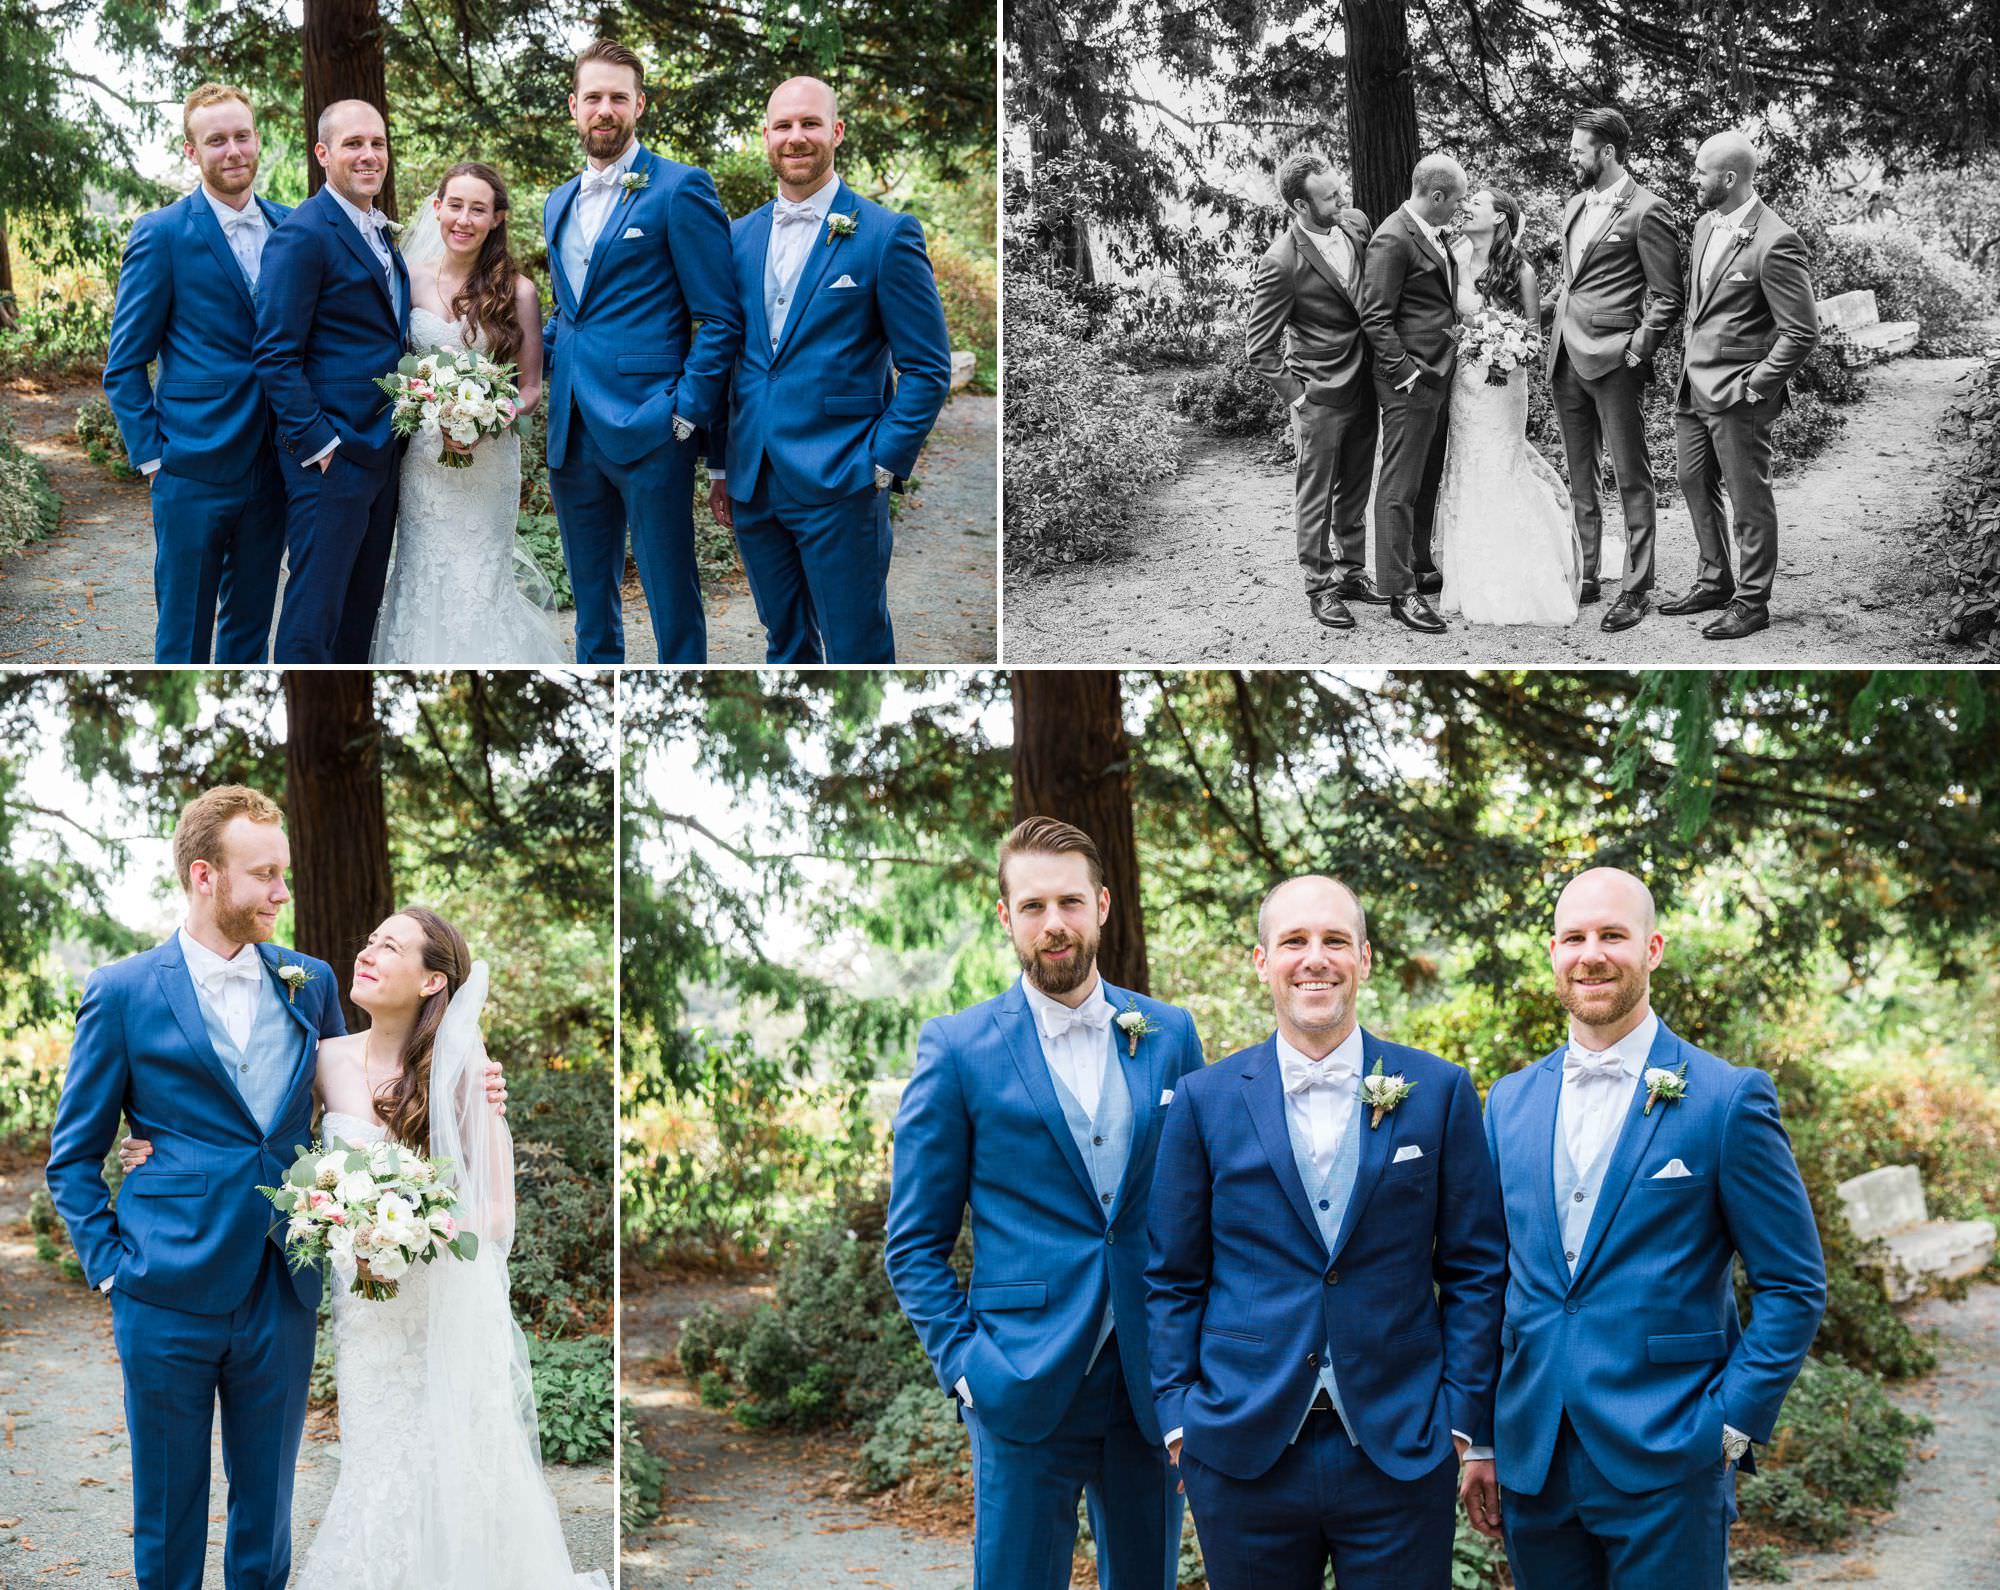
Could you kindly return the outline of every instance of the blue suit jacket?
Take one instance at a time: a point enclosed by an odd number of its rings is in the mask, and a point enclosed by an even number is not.
[[[1454,1427],[1481,1445],[1490,1438],[1506,1256],[1496,1189],[1480,1136],[1479,1100],[1463,1068],[1363,1032],[1363,1070],[1405,1075],[1415,1089],[1373,1129],[1364,1114],[1356,1184],[1330,1260],[1300,1179],[1288,1126],[1275,1036],[1232,1056],[1184,1085],[1168,1113],[1155,1179],[1148,1284],[1154,1386],[1161,1429],[1184,1428],[1184,1447],[1206,1465],[1246,1481],[1268,1472],[1292,1441],[1313,1393],[1321,1351],[1330,1344],[1343,1401],[1366,1456],[1394,1479],[1418,1479],[1451,1455]],[[1405,1146],[1421,1152],[1396,1163]]]
[[[982,1423],[1010,1440],[1035,1443],[1051,1435],[1084,1381],[1108,1299],[1118,1322],[1114,1338],[1141,1432],[1158,1440],[1146,1394],[1145,1225],[1165,1092],[1202,1066],[1200,1043],[1188,1012],[1105,984],[1104,994],[1118,1012],[1135,1004],[1158,1029],[1140,1039],[1135,1056],[1124,1036],[1113,1035],[1133,1107],[1133,1139],[1124,1180],[1106,1216],[1057,1098],[1027,998],[1018,983],[993,1000],[924,1024],[916,1065],[897,1114],[885,1260],[888,1275],[945,1391],[964,1377]],[[969,1204],[976,1258],[969,1288],[962,1288],[948,1261]]]
[[[706,449],[711,460],[725,459],[732,499],[748,500],[765,458],[789,495],[808,503],[829,503],[871,488],[878,463],[901,479],[909,476],[950,392],[951,348],[940,296],[920,221],[862,198],[841,181],[829,213],[855,216],[855,234],[829,242],[823,228],[806,259],[778,347],[773,352],[764,304],[764,277],[775,200],[733,224],[735,290],[748,326],[732,378],[726,422],[713,427]]]
[[[1489,1093],[1486,1130],[1502,1191],[1509,1244],[1509,1274],[1495,1443],[1501,1485],[1524,1493],[1541,1490],[1565,1410],[1598,1469],[1619,1489],[1637,1493],[1671,1485],[1721,1457],[1723,1423],[1768,1442],[1782,1402],[1812,1342],[1825,1302],[1825,1270],[1814,1220],[1766,1073],[1735,1067],[1683,1041],[1662,1022],[1647,1065],[1688,1072],[1686,1098],[1645,1111],[1644,1083],[1635,1089],[1572,1280],[1565,1257],[1552,1180],[1564,1048],[1496,1083]],[[1732,1259],[1741,1255],[1756,1298],[1749,1330],[1741,1329],[1731,1283]],[[1677,1157],[1691,1174],[1661,1181],[1656,1173]]]
[[[641,146],[630,169],[646,178],[645,187],[619,197],[593,245],[580,303],[560,262],[559,234],[579,189],[580,175],[557,187],[544,204],[544,226],[557,308],[543,331],[548,379],[548,464],[553,469],[565,461],[572,405],[583,410],[604,453],[617,464],[632,464],[672,439],[672,417],[677,414],[697,426],[709,425],[721,414],[728,371],[743,337],[743,319],[730,278],[728,221],[708,172],[655,154]]]
[[[247,282],[208,201],[198,189],[181,200],[137,219],[127,240],[118,283],[103,385],[133,466],[158,458],[169,472],[218,486],[243,479],[271,441],[271,415],[252,363],[255,304]],[[291,210],[259,197],[255,199],[273,231]],[[148,380],[147,366],[158,359],[157,386]]]
[[[285,1104],[268,1135],[260,1128],[213,1049],[177,934],[159,946],[93,972],[85,987],[52,1136],[47,1181],[91,1285],[115,1275],[118,1288],[146,1302],[197,1314],[229,1313],[250,1294],[276,1214],[257,1186],[278,1184],[309,1137],[318,1039],[343,1033],[344,1023],[330,967],[310,957],[264,944],[258,952],[273,976],[279,964],[303,964],[311,975],[294,999],[282,988],[287,1008],[306,1036]],[[114,1212],[101,1168],[116,1135],[121,1111],[153,1146],[152,1156],[124,1179]],[[296,1272],[292,1282],[302,1302],[315,1306],[321,1289],[318,1270]]]
[[[389,400],[374,379],[392,373],[407,349],[410,301],[409,274],[399,251],[390,249],[401,291],[394,306],[378,259],[329,189],[324,188],[293,211],[267,242],[260,269],[255,347],[256,370],[275,416],[280,446],[297,461],[311,458],[339,436],[341,455],[361,465],[380,465],[394,460]]]

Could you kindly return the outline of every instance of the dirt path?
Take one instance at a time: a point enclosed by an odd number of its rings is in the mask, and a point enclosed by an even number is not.
[[[1316,664],[1338,661],[1402,664],[1839,664],[1953,660],[1952,650],[1930,636],[1929,608],[1942,579],[1922,547],[1952,454],[1937,425],[1978,359],[1901,359],[1869,371],[1870,390],[1829,452],[1777,485],[1781,552],[1770,629],[1726,646],[1700,636],[1705,617],[1648,617],[1634,629],[1610,636],[1598,629],[1604,606],[1586,608],[1570,628],[1471,627],[1455,617],[1444,635],[1422,636],[1390,620],[1384,608],[1359,608],[1354,631],[1326,631],[1309,616],[1295,557],[1289,467],[1258,462],[1260,443],[1209,436],[1176,418],[1185,446],[1183,467],[1137,518],[1147,527],[1126,556],[1112,562],[1008,581],[1004,645],[1007,662],[1133,663],[1209,662]],[[1684,505],[1660,510],[1656,554],[1658,592],[1679,594],[1693,583],[1696,544]]]
[[[77,1579],[93,1588],[132,1582],[130,1453],[123,1416],[122,1383],[106,1303],[37,1258],[25,1217],[31,1192],[40,1184],[40,1162],[16,1154],[0,1164],[0,1475],[0,1586]],[[575,1568],[613,1573],[616,1493],[610,1465],[554,1467],[547,1470]],[[338,1477],[339,1456],[328,1417],[310,1414],[294,1492],[295,1563],[302,1559]],[[221,1585],[226,1490],[218,1433],[212,1448],[209,1548],[204,1583]]]
[[[60,526],[50,538],[0,562],[0,662],[23,666],[83,662],[145,664],[153,658],[153,536],[147,488],[140,482],[120,482],[89,462],[73,433],[77,408],[99,390],[93,379],[44,385],[19,380],[0,387],[0,409],[13,417],[22,446],[41,460],[65,506]],[[918,468],[921,486],[896,519],[890,597],[901,659],[915,663],[991,661],[996,653],[995,490],[997,459],[997,401],[961,392],[947,405]],[[712,662],[762,662],[765,640],[740,571],[706,590]],[[636,664],[658,659],[643,598],[635,578],[626,588],[627,657]],[[565,646],[573,643],[574,615],[565,611],[559,620]]]
[[[725,1416],[701,1407],[692,1387],[671,1367],[679,1320],[706,1302],[745,1311],[770,1298],[769,1281],[666,1282],[628,1272],[623,1286],[623,1392],[635,1405],[650,1450],[663,1459],[668,1469],[664,1518],[652,1528],[627,1533],[622,1562],[624,1590],[667,1590],[668,1586],[705,1585],[734,1590],[798,1590],[805,1586],[859,1585],[894,1590],[970,1590],[970,1538],[922,1535],[878,1516],[844,1494],[854,1450],[840,1442],[744,1430]]]
[[[1906,1471],[1895,1513],[1839,1552],[1798,1555],[1788,1560],[1794,1585],[1866,1584],[1876,1590],[2000,1590],[2000,1285],[1980,1284],[1959,1304],[1933,1300],[1914,1311],[1910,1322],[1919,1329],[1935,1327],[1941,1332],[1939,1369],[1934,1374],[1894,1395],[1899,1406],[1932,1419],[1935,1429],[1924,1457]]]

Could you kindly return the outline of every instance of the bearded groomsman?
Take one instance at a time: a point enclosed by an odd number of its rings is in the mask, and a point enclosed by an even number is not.
[[[1272,995],[1276,1033],[1183,1082],[1167,1114],[1155,1177],[1147,1284],[1157,1422],[1182,1473],[1214,1590],[1318,1590],[1329,1560],[1341,1590],[1442,1590],[1451,1583],[1454,1482],[1476,1524],[1497,1525],[1492,1458],[1470,1450],[1491,1440],[1505,1254],[1493,1170],[1481,1139],[1478,1098],[1464,1069],[1360,1029],[1355,1007],[1372,965],[1363,906],[1339,881],[1309,875],[1278,885],[1261,905],[1253,964]]]
[[[736,293],[747,328],[725,411],[709,438],[712,514],[733,528],[773,663],[880,664],[896,660],[886,590],[892,547],[889,495],[902,489],[950,392],[951,352],[942,303],[919,221],[857,195],[832,170],[845,130],[831,86],[804,76],[780,84],[768,102],[763,136],[780,195],[732,225]]]
[[[1189,1013],[1105,983],[1094,961],[1110,902],[1094,842],[1071,825],[1039,816],[1016,826],[999,849],[999,914],[1022,968],[1022,979],[998,998],[925,1024],[896,1122],[885,1261],[891,1283],[971,1438],[975,1491],[975,1584],[983,1590],[1057,1590],[1070,1584],[1079,1494],[1086,1500],[1105,1590],[1172,1590],[1183,1512],[1149,1394],[1144,1272],[1148,1205],[1161,1122],[1176,1091],[1203,1060]],[[969,1288],[961,1286],[949,1261],[969,1206],[975,1254]]]
[[[1711,137],[1698,152],[1695,180],[1700,209],[1690,256],[1684,364],[1676,394],[1678,472],[1695,530],[1700,555],[1696,583],[1686,594],[1659,607],[1669,615],[1720,612],[1701,632],[1710,639],[1738,639],[1769,627],[1768,609],[1777,562],[1778,525],[1771,475],[1773,426],[1788,401],[1786,384],[1808,358],[1819,335],[1807,249],[1797,234],[1762,202],[1755,189],[1758,159],[1747,137],[1731,130]],[[1732,518],[1739,568],[1732,577],[1729,554]]]
[[[286,497],[273,444],[271,411],[252,365],[257,293],[265,242],[290,209],[254,195],[260,150],[253,109],[242,89],[204,82],[183,103],[184,154],[200,171],[193,193],[134,222],[121,267],[103,383],[129,457],[150,487],[155,536],[155,662],[242,664],[265,664],[285,539]],[[146,372],[157,360],[157,384]]]
[[[1358,306],[1363,288],[1361,264],[1371,230],[1365,213],[1348,207],[1340,178],[1322,154],[1307,150],[1289,157],[1278,169],[1276,187],[1292,218],[1254,268],[1246,344],[1250,365],[1289,405],[1296,456],[1294,496],[1296,544],[1312,615],[1327,628],[1352,629],[1355,621],[1345,602],[1386,603],[1366,572],[1366,511],[1372,480],[1378,424],[1368,345]]]
[[[1632,178],[1623,167],[1631,146],[1630,126],[1616,109],[1602,108],[1578,114],[1573,125],[1569,157],[1580,191],[1569,200],[1563,219],[1562,280],[1545,361],[1569,467],[1572,506],[1582,551],[1580,603],[1593,604],[1600,596],[1601,512],[1598,493],[1600,452],[1608,444],[1623,511],[1626,553],[1619,595],[1600,622],[1604,631],[1629,630],[1645,616],[1654,582],[1655,490],[1640,401],[1653,376],[1652,356],[1682,310],[1683,296],[1680,238],[1666,202]]]
[[[1664,951],[1649,890],[1630,873],[1598,867],[1573,878],[1558,900],[1550,949],[1557,994],[1570,1016],[1569,1042],[1491,1088],[1485,1126],[1504,1201],[1509,1271],[1495,1438],[1508,1558],[1520,1590],[1634,1590],[1657,1585],[1719,1590],[1727,1584],[1727,1532],[1735,1516],[1732,1464],[1751,1471],[1753,1443],[1767,1442],[1825,1308],[1825,1271],[1814,1220],[1766,1073],[1720,1060],[1674,1034],[1649,1008],[1649,980]],[[1731,1267],[1740,1256],[1755,1300],[1749,1328],[1739,1325]]]

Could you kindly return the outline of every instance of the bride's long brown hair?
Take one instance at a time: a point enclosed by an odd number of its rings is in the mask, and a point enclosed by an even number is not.
[[[444,986],[423,1000],[404,1045],[399,1074],[374,1092],[374,1108],[394,1139],[421,1153],[429,1153],[430,1075],[436,1035],[450,1001],[471,971],[471,957],[468,945],[459,930],[428,907],[412,906],[394,913],[416,921],[423,933],[422,959],[425,970],[444,974]]]
[[[1490,248],[1487,266],[1476,283],[1477,290],[1491,303],[1508,305],[1517,313],[1524,312],[1525,306],[1519,278],[1523,257],[1519,244],[1523,214],[1519,200],[1509,192],[1495,188],[1486,188],[1499,219]]]
[[[437,192],[441,202],[452,180],[468,176],[487,184],[493,196],[494,224],[485,239],[462,287],[446,307],[451,321],[466,320],[475,338],[484,331],[490,356],[498,364],[513,363],[523,344],[526,330],[520,324],[514,296],[517,279],[522,273],[510,252],[507,225],[510,203],[507,191],[496,170],[480,161],[461,161],[450,168],[439,182]]]

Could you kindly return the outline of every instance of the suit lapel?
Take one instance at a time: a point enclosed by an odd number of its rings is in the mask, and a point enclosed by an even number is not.
[[[1555,1159],[1561,1085],[1561,1058],[1566,1052],[1566,1045],[1538,1063],[1530,1075],[1521,1128],[1535,1151],[1526,1158],[1527,1173],[1540,1182],[1530,1195],[1539,1200],[1543,1211],[1542,1226],[1553,1275],[1566,1287],[1570,1274],[1561,1241],[1561,1213],[1555,1195]]]
[[[323,188],[319,196],[329,224],[349,251],[362,266],[368,278],[381,294],[393,320],[399,320],[382,264],[362,235],[360,229],[328,188]],[[389,250],[392,262],[398,259],[393,246]]]
[[[1632,196],[1633,191],[1628,177],[1627,185],[1611,206],[1603,224],[1585,245],[1583,254],[1577,265],[1577,271],[1579,275],[1587,266],[1599,245],[1615,228]]]
[[[1015,1068],[1036,1109],[1091,1205],[1100,1208],[1097,1192],[1057,1098],[1032,1013],[1018,982],[1002,999],[995,1016]]]
[[[801,271],[799,283],[773,358],[780,356],[807,313],[815,293],[834,255],[842,252],[841,243],[830,241],[831,234],[825,232],[823,223],[822,233],[816,235],[813,246]],[[852,192],[842,179],[837,179],[837,188],[827,216],[842,214],[858,215],[859,207]]]
[[[156,976],[164,998],[188,1045],[223,1091],[237,1106],[252,1129],[261,1133],[261,1128],[210,1041],[196,991],[176,934],[162,945],[155,967]]]
[[[1294,221],[1292,230],[1294,250],[1319,277],[1351,304],[1353,299],[1351,284],[1341,280],[1315,239]],[[1353,247],[1351,236],[1348,240],[1351,254]]]
[[[565,220],[580,189],[581,176],[572,178],[558,189],[552,197],[547,213],[545,225],[545,244],[559,304],[565,315],[573,319],[577,311],[577,303],[561,260],[558,240]]]
[[[255,306],[249,283],[239,262],[230,248],[223,229],[201,189],[197,187],[183,202],[189,207],[191,223],[196,234],[215,256],[225,275],[238,289],[245,305],[254,316]],[[275,224],[266,212],[267,226]]]
[[[764,286],[776,201],[771,201],[753,213],[746,223],[744,237],[745,263],[754,265],[753,279],[746,285],[746,295],[757,332],[756,348],[768,357],[772,350]]]
[[[599,280],[603,261],[611,242],[621,235],[625,225],[624,212],[637,202],[634,195],[621,191],[615,196],[591,250],[578,303],[579,309]],[[649,151],[640,146],[628,171],[629,175],[645,174],[650,178],[654,160]]]
[[[1133,1116],[1133,1128],[1126,1163],[1112,1209],[1114,1213],[1122,1209],[1131,1190],[1135,1169],[1156,1139],[1161,1128],[1161,1115],[1155,1104],[1165,1080],[1158,1059],[1162,1047],[1157,1040],[1142,1036],[1135,1045],[1117,1028],[1115,1019],[1107,1035],[1110,1048],[1109,1065],[1119,1068],[1125,1083]],[[1115,1013],[1121,1011],[1130,994],[1107,983],[1102,988]]]
[[[1399,206],[1398,213],[1406,234],[1419,249],[1440,266],[1444,272],[1455,302],[1456,298],[1455,267],[1448,255],[1439,247],[1433,246],[1427,236],[1410,215],[1407,209]]]
[[[268,944],[259,946],[259,953],[271,981],[288,1015],[304,1035],[303,1051],[291,1079],[291,1088],[297,1087],[299,1070],[309,1068],[315,1056],[319,1035],[317,1028],[307,1019],[305,1011],[293,996],[293,992],[276,974],[285,961],[278,947]]]
[[[1627,1112],[1582,1245],[1571,1287],[1580,1280],[1599,1247],[1665,1114],[1665,1106],[1645,1113],[1647,1093],[1642,1073]],[[1645,1063],[1647,1068],[1665,1067],[1678,1049],[1679,1041],[1662,1020]]]
[[[1269,1037],[1251,1051],[1243,1066],[1243,1098],[1261,1147],[1290,1205],[1317,1249],[1321,1244],[1321,1234],[1300,1176],[1287,1122],[1281,1070],[1273,1037]]]
[[[1725,249],[1706,285],[1701,284],[1699,260],[1697,264],[1697,285],[1700,294],[1695,313],[1697,317],[1704,312],[1716,286],[1724,279],[1731,265],[1753,238],[1764,210],[1760,199],[1746,215],[1740,226],[1740,232]],[[1712,215],[1704,218],[1709,227],[1702,246],[1705,255],[1707,236],[1712,236],[1714,219]]]
[[[1360,1099],[1357,1085],[1356,1109],[1359,1115],[1360,1152],[1356,1178],[1330,1257],[1336,1261],[1351,1236],[1397,1145],[1399,1112],[1394,1109],[1385,1114],[1379,1127],[1369,1126],[1370,1113]],[[1362,1076],[1367,1075],[1378,1059],[1383,1060],[1385,1073],[1388,1069],[1380,1041],[1363,1029]]]

